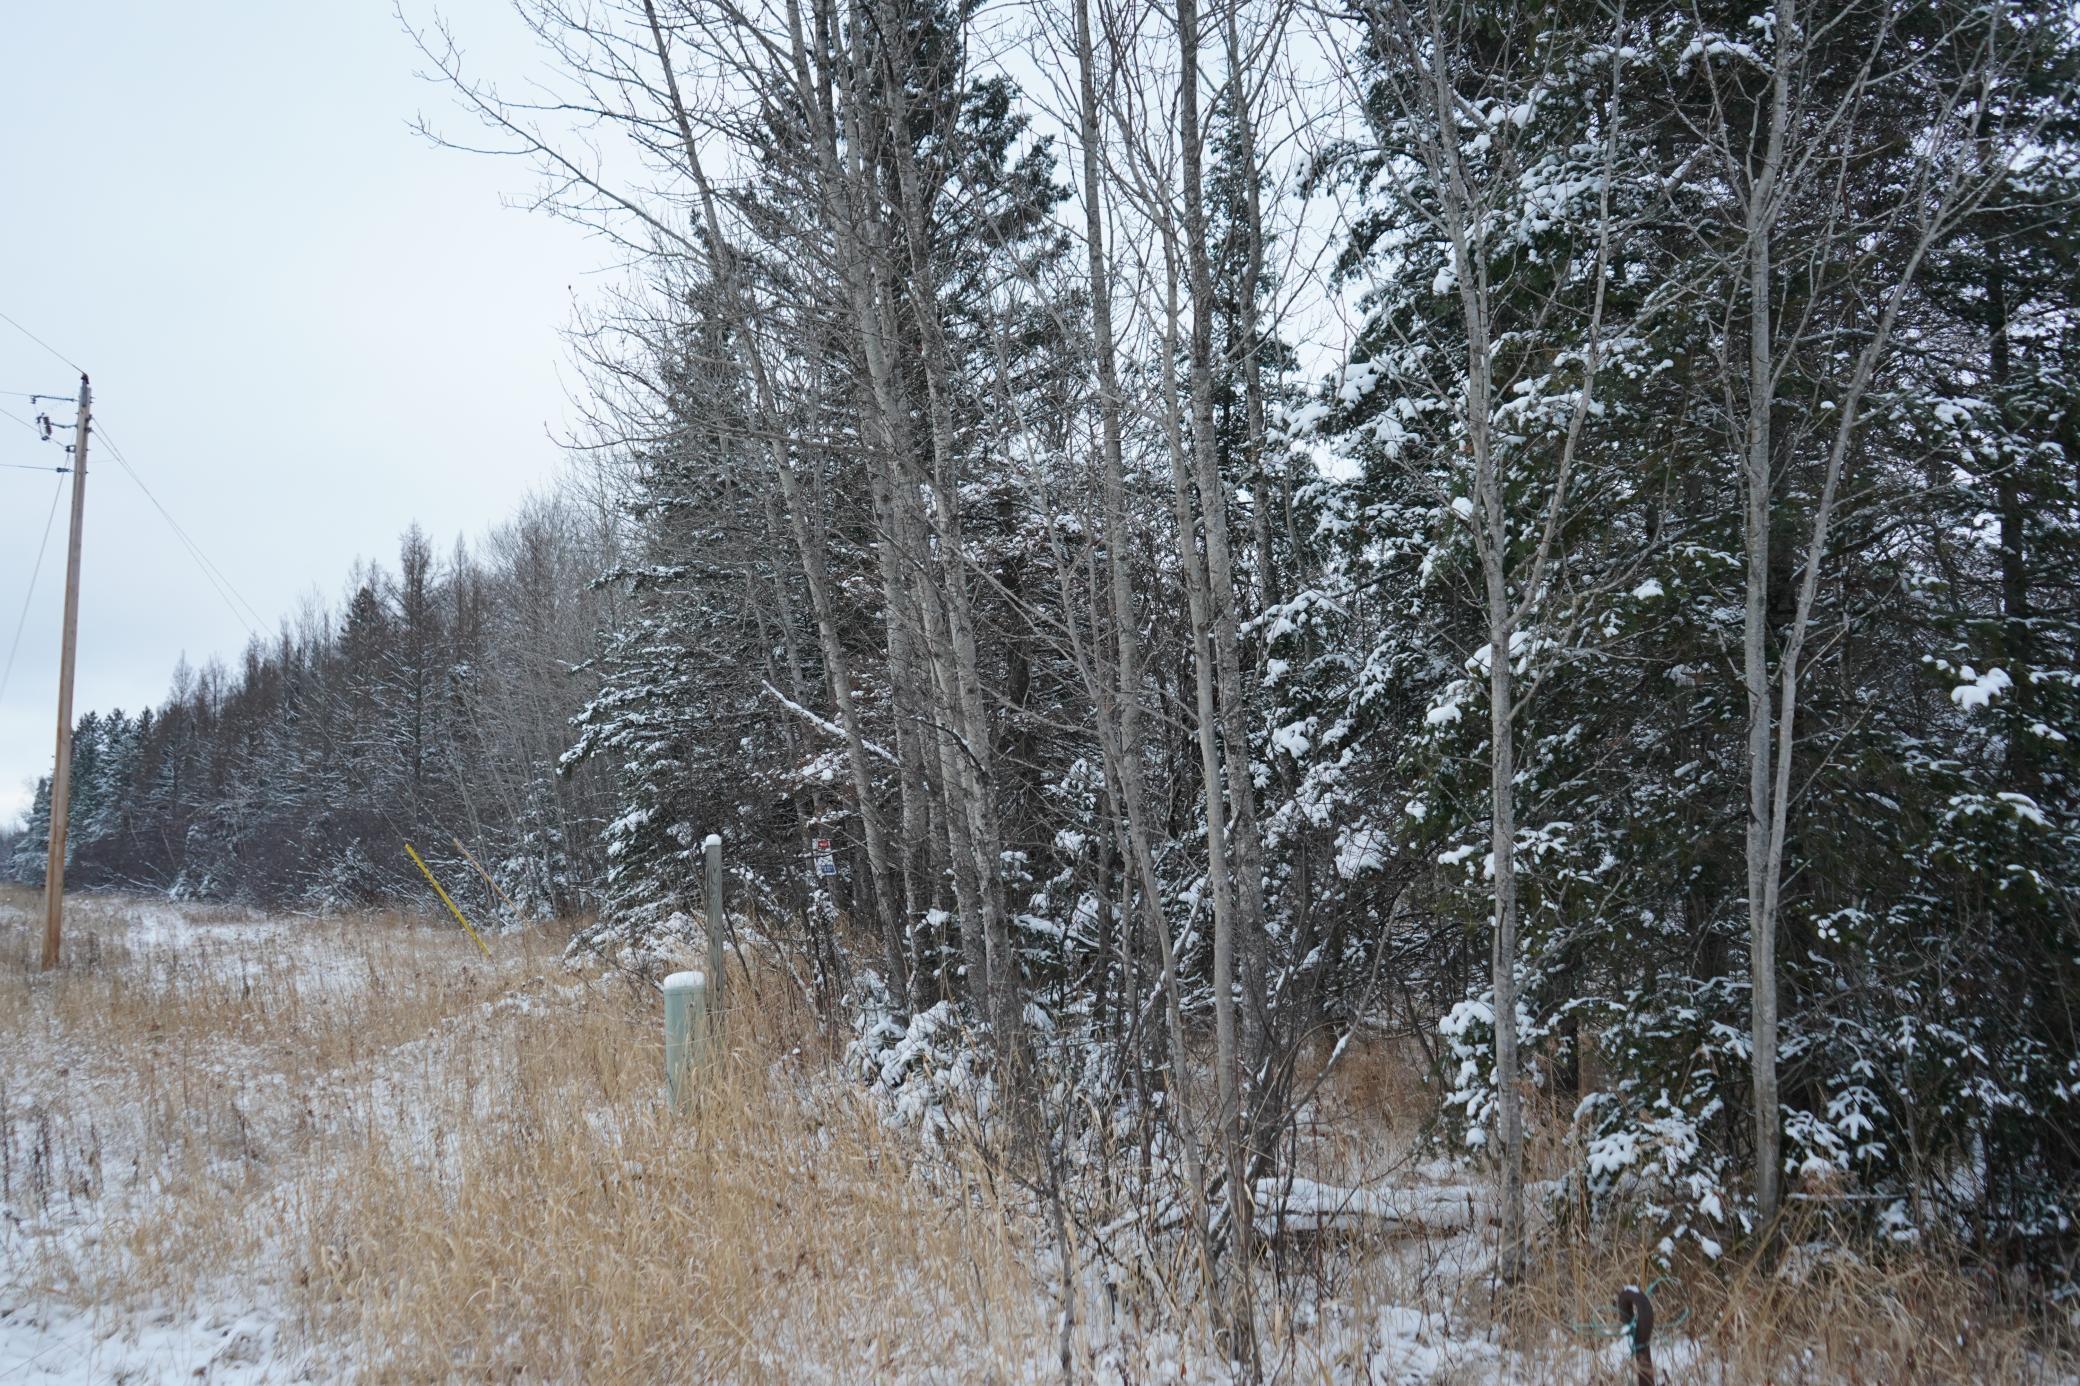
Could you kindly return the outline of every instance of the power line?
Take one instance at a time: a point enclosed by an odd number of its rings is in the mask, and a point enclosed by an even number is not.
[[[83,368],[3,311],[0,311],[0,321],[4,321],[72,369],[83,375],[86,373]]]
[[[216,564],[212,561],[146,485],[111,437],[104,421],[96,419],[96,430],[102,443],[174,532],[210,584],[251,637],[257,639],[265,620]]]
[[[0,699],[4,699],[4,695],[11,678],[22,636],[45,554],[59,501],[64,492],[64,482],[54,488],[53,498],[43,534],[13,638],[4,672],[0,672]]]
[[[257,612],[172,515],[144,482],[115,443],[103,422],[97,429],[103,444],[172,530],[213,589],[250,636],[258,637],[255,622],[264,623]],[[242,613],[239,608],[241,603],[246,610]]]
[[[22,470],[50,473],[69,474],[72,468],[59,466],[48,466],[36,464],[0,463],[0,467]]]

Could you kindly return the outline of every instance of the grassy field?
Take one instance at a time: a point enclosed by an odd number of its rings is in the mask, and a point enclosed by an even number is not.
[[[1219,1379],[1194,1278],[1176,1263],[1124,1256],[1096,1230],[1122,1210],[1087,1192],[1057,1206],[957,1141],[928,1146],[890,1123],[849,1076],[782,974],[741,980],[729,1057],[706,1074],[691,1113],[673,1115],[662,1101],[657,996],[649,987],[565,966],[556,931],[493,935],[489,960],[451,926],[390,916],[307,920],[113,899],[73,903],[65,968],[35,972],[33,895],[0,894],[0,1377],[63,1380],[959,1381]],[[1449,1224],[1291,1241],[1260,1278],[1265,1362],[1280,1380],[1431,1382],[1631,1380],[1618,1348],[1572,1327],[1607,1319],[1614,1287],[1644,1274],[1643,1246],[1546,1229],[1534,1281],[1502,1303],[1481,1278],[1488,1228]],[[1677,1299],[1688,1313],[1658,1354],[1676,1381],[2069,1381],[2072,1366],[2048,1321],[2007,1308],[1998,1284],[1925,1262],[1836,1257],[1795,1278],[1685,1266]],[[1341,1070],[1312,1114],[1305,1145],[1312,1173],[1375,1186],[1467,1179],[1409,1145],[1422,1093],[1406,1068],[1372,1052]]]

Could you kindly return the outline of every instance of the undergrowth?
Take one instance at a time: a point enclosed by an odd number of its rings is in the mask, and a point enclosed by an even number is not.
[[[1099,1233],[1114,1208],[1090,1188],[1063,1190],[1074,1217],[998,1143],[932,1138],[890,1122],[785,977],[734,974],[727,1052],[701,1073],[690,1111],[669,1111],[662,1097],[657,993],[646,983],[566,967],[559,930],[503,935],[487,961],[452,926],[391,915],[301,922],[91,898],[70,904],[65,967],[36,970],[37,898],[0,893],[0,1196],[7,1218],[0,1269],[10,1301],[176,1315],[234,1299],[277,1306],[292,1375],[583,1381],[1129,1379],[1221,1376],[1190,1258],[1126,1252]],[[1630,1380],[1608,1331],[1617,1287],[1662,1278],[1660,1358],[1676,1381],[2044,1381],[2073,1379],[2073,1328],[2060,1308],[1946,1247],[1845,1247],[1817,1222],[1786,1229],[1791,1253],[1765,1271],[1734,1256],[1658,1269],[1650,1244],[1565,1215],[1545,1225],[1525,1284],[1499,1293],[1483,1273],[1492,1229],[1349,1229],[1274,1243],[1258,1278],[1262,1357],[1269,1375],[1287,1380]],[[1391,1050],[1356,1048],[1310,1110],[1303,1146],[1314,1172],[1351,1181],[1482,1179],[1417,1159],[1409,1146],[1426,1089]]]

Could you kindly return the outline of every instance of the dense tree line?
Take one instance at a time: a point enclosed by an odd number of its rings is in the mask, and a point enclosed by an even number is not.
[[[1087,1093],[1044,1118],[1057,1150],[1099,1141],[1122,1112],[1155,1125],[1137,1175],[1169,1188],[1238,1344],[1247,1344],[1251,1201],[1274,1187],[1304,1072],[1361,1024],[1408,1036],[1441,1068],[1455,1142],[1493,1158],[1503,1183],[1505,1272],[1520,1256],[1526,1123],[1566,1122],[1580,1187],[1600,1209],[1651,1218],[1710,1255],[1769,1229],[1792,1182],[1868,1195],[1847,1205],[1885,1236],[1949,1235],[2048,1265],[2069,1253],[2080,1180],[2080,830],[2074,256],[2076,46],[2064,9],[1861,1],[1626,7],[1366,0],[1331,18],[1277,4],[1082,0],[1005,17],[963,0],[647,1],[526,9],[572,86],[548,107],[505,102],[433,34],[426,52],[493,138],[544,165],[554,206],[621,240],[647,281],[576,334],[595,384],[597,484],[620,503],[610,527],[523,577],[513,554],[369,579],[346,611],[142,720],[83,722],[82,759],[120,765],[134,790],[84,793],[81,859],[123,843],[130,878],[187,888],[366,899],[399,879],[374,846],[392,824],[468,822],[506,860],[606,906],[582,943],[641,962],[689,930],[704,835],[728,842],[740,920],[853,1015],[878,1082],[931,1081],[932,1036],[966,1025],[1009,1091]],[[548,123],[559,108],[596,114],[632,151],[606,159]],[[184,808],[146,808],[172,764]],[[810,841],[834,839],[839,874],[816,875]]]
[[[394,574],[374,565],[355,573],[341,611],[311,606],[270,640],[252,642],[238,668],[180,666],[167,703],[136,715],[88,713],[75,725],[67,884],[321,908],[361,907],[397,899],[420,881],[402,845],[409,840],[460,890],[475,877],[452,843],[460,837],[520,910],[571,914],[586,905],[598,876],[607,787],[596,776],[556,777],[554,762],[568,740],[568,715],[585,690],[606,600],[594,585],[612,541],[573,500],[533,503],[472,554],[461,546],[443,563],[416,527],[402,536]],[[41,885],[48,851],[49,785],[44,781],[9,857],[15,879]]]

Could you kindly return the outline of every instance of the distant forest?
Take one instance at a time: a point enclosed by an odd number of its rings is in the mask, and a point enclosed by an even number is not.
[[[645,281],[571,335],[596,391],[579,479],[473,549],[440,558],[416,532],[335,611],[309,611],[230,667],[181,674],[164,707],[79,722],[73,881],[316,909],[386,901],[419,889],[401,839],[453,861],[459,836],[528,911],[594,916],[578,943],[647,967],[695,927],[702,837],[724,837],[738,923],[815,984],[888,1085],[929,1078],[935,1028],[959,1021],[1005,1077],[1038,1064],[1093,1100],[1048,1111],[1062,1141],[1086,1139],[1115,1102],[1181,1113],[1153,1154],[1201,1238],[1247,1258],[1251,1191],[1305,1098],[1301,1059],[1364,1026],[1426,1052],[1453,1145],[1494,1159],[1515,1246],[1531,1092],[1554,1098],[1589,1199],[1633,1209],[1706,1256],[1769,1225],[1794,1189],[1834,1183],[1876,1236],[1947,1234],[2050,1264],[2073,1253],[2080,1178],[2080,169],[2080,70],[2067,7],[1894,3],[1586,6],[1366,0],[1338,18],[1275,3],[1034,6],[1015,22],[968,3],[528,7],[560,55],[568,109],[605,113],[583,137],[475,82],[438,40],[426,52],[475,129],[454,141],[533,156],[555,207],[624,244]],[[1166,1057],[1205,1043],[1204,1092],[1163,1107]],[[39,880],[46,808],[12,852],[18,877]],[[630,165],[588,157],[588,139],[626,139]],[[833,838],[839,875],[814,875],[816,837]]]
[[[598,679],[590,667],[613,598],[595,584],[609,560],[611,537],[568,497],[531,503],[472,552],[460,544],[442,561],[416,527],[402,536],[394,572],[376,564],[356,573],[341,610],[307,609],[269,641],[251,643],[237,667],[178,668],[167,702],[137,714],[89,712],[75,726],[66,884],[326,910],[370,906],[425,888],[402,845],[409,840],[461,892],[477,879],[453,844],[460,838],[521,910],[557,917],[587,908],[603,876],[612,784],[588,769],[559,776],[556,761],[571,742],[570,716]],[[27,829],[8,845],[14,878],[41,885],[48,851],[49,781],[39,784]]]

